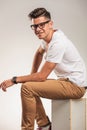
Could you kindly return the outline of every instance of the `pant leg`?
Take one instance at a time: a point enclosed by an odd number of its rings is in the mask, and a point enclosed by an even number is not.
[[[41,100],[40,97],[37,96],[36,99],[36,117],[35,118],[37,123],[39,127],[44,126],[50,123],[50,122],[47,115],[46,114],[46,113]]]
[[[36,95],[33,95],[34,93],[32,88],[31,85],[28,84],[28,86],[26,83],[22,85],[21,93],[22,103],[22,130],[34,130],[34,121],[36,118],[37,123],[39,126],[43,126],[49,123],[48,117],[46,115],[45,111],[43,107],[43,105],[41,101],[40,97],[35,94]]]
[[[22,85],[21,93],[22,105],[22,122],[21,126],[22,124],[22,129],[20,130],[34,130],[34,120],[36,112],[36,102],[35,98],[32,94],[31,92],[28,92],[27,87],[24,85]]]
[[[47,80],[43,82],[28,82],[23,84],[22,87],[22,105],[23,109],[22,124],[23,127],[28,128],[30,129],[28,130],[33,130],[34,128],[34,121],[35,117],[36,117],[38,125],[41,126],[43,124],[47,123],[47,119],[44,108],[43,107],[41,101],[39,97],[41,97],[51,99],[64,99],[75,98],[73,99],[77,98],[81,98],[84,95],[85,91],[85,89],[77,86],[78,85],[74,84],[68,80]],[[28,129],[24,129],[26,130]],[[44,116],[41,116],[42,115]]]

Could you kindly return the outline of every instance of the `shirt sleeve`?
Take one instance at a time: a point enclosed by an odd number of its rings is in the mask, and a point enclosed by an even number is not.
[[[43,49],[45,50],[45,43],[43,42],[40,44]]]
[[[56,63],[61,63],[62,60],[65,52],[66,47],[62,44],[64,43],[59,43],[57,42],[55,43],[51,46],[49,48],[47,52],[46,59],[46,61]]]

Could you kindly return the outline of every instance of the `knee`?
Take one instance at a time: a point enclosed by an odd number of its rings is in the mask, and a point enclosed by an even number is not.
[[[21,94],[27,94],[31,93],[31,86],[27,83],[23,83],[21,87]]]

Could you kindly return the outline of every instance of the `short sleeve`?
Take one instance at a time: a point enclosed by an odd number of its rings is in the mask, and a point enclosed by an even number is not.
[[[51,46],[49,48],[47,52],[46,58],[46,62],[47,61],[55,63],[61,63],[63,56],[65,52],[66,47],[61,43],[55,42],[57,43],[55,43]]]
[[[45,51],[45,43],[43,41],[41,44],[41,46]]]

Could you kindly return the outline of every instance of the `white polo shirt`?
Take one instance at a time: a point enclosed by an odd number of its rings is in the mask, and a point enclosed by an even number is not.
[[[85,65],[80,55],[75,47],[72,43],[65,35],[61,30],[58,30],[54,32],[53,35],[51,42],[48,44],[48,48],[46,47],[46,43],[44,40],[41,45],[44,50],[45,48],[46,54],[45,60],[49,62],[57,63],[56,67],[55,67],[54,71],[58,78],[58,79],[61,78],[69,78],[69,80],[77,84],[78,85],[83,87],[86,86],[86,72]]]

